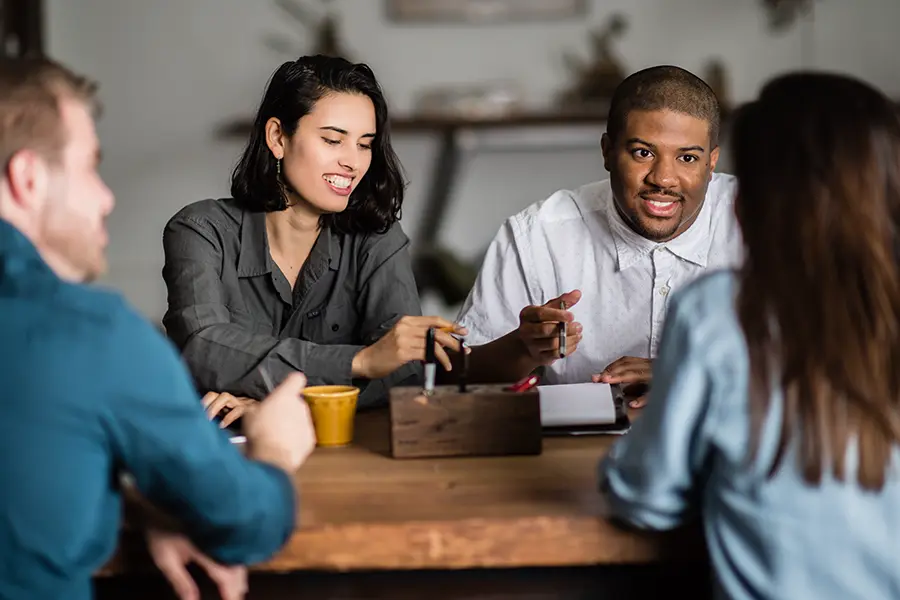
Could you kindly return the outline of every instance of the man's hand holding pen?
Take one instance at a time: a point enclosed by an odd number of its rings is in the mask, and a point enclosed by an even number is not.
[[[582,338],[583,329],[581,324],[574,321],[574,315],[568,310],[580,300],[582,293],[578,290],[573,290],[538,306],[527,306],[520,313],[520,322],[517,333],[529,357],[535,362],[535,366],[550,365],[562,356],[568,356],[575,352]],[[565,339],[564,352],[560,352],[560,339]],[[560,335],[560,324],[565,324],[565,335]],[[564,304],[566,308],[561,308]]]
[[[435,359],[443,365],[446,371],[452,371],[452,364],[445,348],[450,348],[456,352],[461,352],[460,340],[451,334],[464,336],[468,333],[466,329],[442,318],[431,316],[413,317],[407,316],[400,319],[389,332],[376,343],[361,350],[353,359],[352,368],[353,376],[374,379],[385,377],[407,363],[413,361],[424,361],[426,357],[426,339],[429,328],[435,328]]]

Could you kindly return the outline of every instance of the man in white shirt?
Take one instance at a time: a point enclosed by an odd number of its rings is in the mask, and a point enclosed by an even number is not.
[[[701,79],[678,67],[660,66],[639,71],[622,82],[612,98],[607,129],[600,142],[609,178],[571,190],[561,190],[506,220],[491,244],[476,282],[461,311],[458,322],[469,330],[471,379],[485,381],[514,381],[543,366],[545,383],[603,382],[622,385],[628,393],[643,396],[631,405],[640,406],[652,376],[652,363],[661,334],[669,294],[712,269],[738,265],[741,259],[742,243],[733,208],[736,179],[729,175],[713,173],[719,156],[720,105],[712,90]],[[565,358],[560,358],[558,323],[567,322]]]

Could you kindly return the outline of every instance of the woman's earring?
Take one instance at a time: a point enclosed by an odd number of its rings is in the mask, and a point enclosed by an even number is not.
[[[280,159],[276,159],[276,168],[278,177],[282,176],[281,175],[281,167],[282,159],[278,158]]]

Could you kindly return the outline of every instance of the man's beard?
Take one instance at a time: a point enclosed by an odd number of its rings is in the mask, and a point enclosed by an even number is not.
[[[666,223],[665,229],[652,229],[646,226],[639,216],[636,210],[629,210],[622,206],[614,197],[614,202],[616,209],[620,216],[629,228],[637,234],[649,240],[656,242],[661,242],[665,241],[674,235],[684,222],[681,218],[677,220],[673,219],[671,224]]]

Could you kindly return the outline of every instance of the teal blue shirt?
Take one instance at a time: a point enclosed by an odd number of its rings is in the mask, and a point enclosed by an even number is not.
[[[292,481],[282,470],[243,458],[220,429],[207,418],[181,360],[168,341],[113,293],[61,281],[47,266],[27,239],[7,223],[0,219],[0,516],[0,600],[86,600],[92,597],[91,577],[113,554],[120,528],[121,504],[119,473],[130,472],[144,496],[183,522],[186,531],[201,549],[224,563],[252,563],[266,559],[286,541],[294,528],[295,496]]]
[[[855,484],[857,455],[852,445],[847,457],[848,484],[825,475],[819,488],[805,484],[792,446],[774,479],[765,478],[777,446],[781,424],[782,396],[773,392],[771,412],[762,430],[759,460],[747,464],[750,429],[747,391],[748,365],[746,342],[735,311],[736,278],[726,271],[703,277],[672,297],[657,360],[654,364],[654,381],[648,404],[628,435],[617,442],[600,468],[601,482],[615,516],[642,529],[663,530],[674,528],[698,516],[702,519],[714,573],[715,598],[735,599],[883,599],[900,597],[900,451],[895,450],[887,484],[880,493],[867,493]]]

